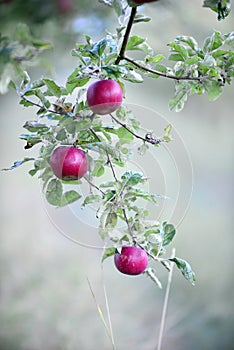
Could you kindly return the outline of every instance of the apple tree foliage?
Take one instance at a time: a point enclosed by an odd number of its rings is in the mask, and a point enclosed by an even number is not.
[[[154,264],[160,263],[169,270],[173,261],[187,280],[194,284],[195,276],[189,264],[181,258],[165,256],[167,246],[171,243],[177,231],[172,223],[153,221],[144,203],[157,203],[160,196],[144,189],[148,179],[141,173],[127,168],[133,152],[133,142],[138,144],[137,150],[143,155],[150,147],[156,150],[162,143],[171,141],[171,125],[166,126],[159,136],[150,131],[142,133],[141,125],[130,110],[123,104],[117,111],[105,117],[93,114],[86,101],[87,84],[96,79],[112,79],[117,81],[125,92],[124,82],[142,83],[145,77],[170,79],[175,84],[175,94],[169,102],[170,109],[181,111],[189,95],[206,93],[211,101],[217,99],[222,93],[224,85],[231,84],[234,73],[234,32],[223,34],[217,31],[208,36],[201,47],[192,36],[177,36],[168,46],[170,51],[168,57],[154,51],[145,38],[131,34],[132,27],[141,22],[147,22],[151,19],[138,12],[138,7],[131,1],[127,2],[118,0],[99,0],[103,4],[113,8],[118,16],[118,24],[115,33],[109,33],[98,41],[93,41],[91,37],[86,35],[83,42],[77,44],[71,53],[77,61],[77,67],[71,72],[63,87],[50,78],[42,78],[36,81],[31,81],[27,73],[23,70],[23,80],[20,85],[10,79],[9,84],[15,88],[20,98],[20,104],[27,108],[35,108],[35,117],[24,124],[25,133],[19,136],[24,142],[28,153],[35,145],[39,150],[38,158],[28,157],[14,163],[10,170],[30,160],[34,165],[29,172],[30,176],[38,175],[42,182],[46,199],[53,206],[60,207],[79,201],[83,208],[91,204],[96,206],[96,215],[99,220],[99,234],[108,245],[103,254],[103,260],[115,254],[117,249],[125,245],[135,245],[144,249]],[[66,182],[55,177],[49,164],[51,152],[59,145],[73,145],[86,152],[89,162],[89,171],[81,180]],[[1,66],[6,61],[16,69],[16,64],[21,64],[18,53],[9,44],[8,38],[1,38]],[[47,43],[38,42],[31,37],[27,28],[21,25],[18,40],[20,46],[22,37],[30,49],[26,57],[49,47]],[[218,13],[218,19],[224,19],[230,11],[230,1],[205,0],[203,4]],[[153,266],[144,271],[156,284],[160,285]],[[134,59],[131,54],[136,51],[142,53],[142,59]],[[81,194],[80,186],[86,186],[87,194]],[[119,175],[121,168],[129,169]]]

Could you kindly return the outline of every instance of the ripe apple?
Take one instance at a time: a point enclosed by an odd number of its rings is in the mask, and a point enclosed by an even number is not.
[[[58,0],[58,9],[61,14],[67,14],[73,10],[74,9],[73,5],[73,1],[69,0]]]
[[[122,90],[119,84],[114,80],[109,79],[107,80],[102,80],[95,82],[88,87],[87,94],[87,101],[89,106],[93,113],[103,115],[111,113],[118,109],[121,105],[123,96],[122,95]]]
[[[123,246],[121,252],[121,254],[117,253],[115,254],[114,258],[114,262],[116,267],[121,273],[129,275],[137,275],[143,273],[146,268],[148,264],[148,256],[145,250],[141,248],[132,246]]]
[[[137,5],[141,5],[145,3],[154,2],[159,0],[128,0],[128,2],[130,6]]]
[[[87,157],[83,150],[74,147],[68,146],[58,146],[52,153],[50,159],[50,165],[55,176],[61,179],[66,181],[79,179],[85,175],[88,169],[88,162]]]

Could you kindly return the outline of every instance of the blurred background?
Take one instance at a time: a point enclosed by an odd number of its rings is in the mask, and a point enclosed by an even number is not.
[[[87,279],[89,280],[98,303],[106,318],[105,288],[107,292],[116,350],[153,350],[157,348],[160,321],[168,275],[166,270],[156,266],[163,285],[162,291],[144,276],[132,278],[120,274],[114,267],[112,259],[106,259],[103,271],[100,262],[102,249],[83,247],[64,237],[61,233],[85,244],[101,247],[93,211],[81,212],[78,205],[58,210],[47,206],[43,197],[39,180],[28,175],[30,165],[26,164],[14,171],[0,173],[1,206],[0,265],[0,350],[72,350],[111,349],[111,342],[100,319]],[[135,108],[142,125],[160,135],[163,125],[172,124],[174,140],[168,151],[172,154],[171,166],[160,162],[163,152],[156,148],[148,156],[134,159],[135,166],[150,175],[152,191],[159,193],[165,192],[181,211],[179,216],[170,210],[170,216],[179,224],[177,236],[173,243],[177,254],[190,262],[197,276],[196,286],[192,287],[176,270],[173,275],[162,349],[187,350],[234,350],[234,325],[233,305],[234,301],[233,254],[233,180],[234,170],[233,153],[234,103],[233,86],[226,87],[222,96],[216,102],[210,103],[206,96],[194,96],[190,98],[184,110],[178,113],[168,111],[168,101],[173,95],[173,81],[147,79],[143,85],[127,84],[126,103]],[[118,23],[111,9],[95,1],[67,0],[45,2],[43,1],[0,1],[0,29],[3,34],[11,33],[19,21],[27,22],[36,35],[53,42],[54,49],[44,55],[44,60],[52,63],[52,75],[63,85],[67,76],[76,67],[76,61],[69,52],[82,37],[82,33],[93,35],[95,39],[101,38],[107,30],[112,32]],[[225,33],[233,30],[234,16],[233,11],[225,21],[218,22],[215,13],[202,7],[202,1],[166,1],[142,6],[140,11],[152,17],[152,21],[146,24],[137,24],[133,32],[147,38],[157,52],[168,54],[167,43],[173,40],[176,35],[190,35],[195,37],[201,45],[206,37],[215,29]],[[34,154],[35,150],[24,151],[24,143],[18,137],[26,120],[33,120],[35,110],[21,107],[16,93],[10,91],[0,97],[1,114],[0,123],[0,168],[8,167],[15,161]],[[29,71],[34,79],[47,74],[47,65]],[[176,200],[179,193],[185,199]],[[186,210],[191,194],[191,200],[187,212]]]

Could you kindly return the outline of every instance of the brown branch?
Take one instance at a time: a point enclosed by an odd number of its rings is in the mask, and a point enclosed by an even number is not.
[[[118,56],[115,62],[116,65],[118,65],[123,58],[125,53],[129,38],[130,34],[134,21],[137,11],[137,7],[133,7],[131,11],[131,13],[127,26],[124,36],[120,51]]]
[[[41,108],[39,109],[43,108],[48,112],[60,115],[62,114],[55,111],[54,110],[48,109],[43,105],[41,105],[35,102],[28,99],[23,95],[20,95],[21,98],[25,101],[32,104],[32,105]]]
[[[84,178],[88,183],[89,185],[97,190],[104,196],[106,193],[103,191],[97,186],[91,182],[88,178],[88,177],[85,176]]]
[[[156,139],[152,137],[150,133],[147,133],[145,137],[143,137],[139,135],[134,132],[129,128],[128,127],[125,123],[123,123],[114,116],[111,114],[110,113],[111,118],[117,123],[123,127],[136,138],[148,143],[153,144],[158,144],[162,142],[166,142],[162,139]]]
[[[125,56],[122,56],[120,60],[125,60],[131,63],[136,67],[147,72],[163,77],[179,81],[181,80],[194,81],[202,82],[204,80],[211,77],[207,75],[206,76],[198,77],[193,77],[189,75],[183,76],[177,76],[166,73],[161,72],[147,67],[143,65],[124,55]]]

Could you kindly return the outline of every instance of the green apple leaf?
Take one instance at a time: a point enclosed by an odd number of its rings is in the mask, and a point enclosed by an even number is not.
[[[81,196],[77,191],[72,190],[65,192],[62,197],[61,200],[61,201],[59,205],[61,207],[72,203],[80,199],[81,197]]]
[[[174,257],[176,258],[173,258],[167,259],[175,263],[177,267],[181,272],[186,279],[193,285],[195,285],[195,275],[189,263],[186,261],[180,258]]]
[[[61,88],[52,80],[44,78],[43,81],[47,87],[49,92],[50,92],[52,96],[61,97]]]
[[[161,226],[161,227],[160,231],[163,238],[163,246],[165,246],[171,243],[176,233],[176,229],[175,228],[172,224],[168,224],[167,222],[163,222]]]
[[[13,165],[8,168],[0,169],[3,171],[7,171],[12,170],[16,168],[29,161],[31,161],[35,160],[35,158],[27,157],[25,158],[24,159],[19,161],[15,161]]]
[[[106,248],[105,249],[102,256],[102,262],[107,258],[111,256],[115,255],[115,254],[117,251],[115,247],[113,246]]]
[[[82,204],[82,207],[86,207],[84,206],[94,203],[100,203],[102,199],[103,198],[99,195],[90,194],[89,196],[88,194]]]
[[[127,171],[121,176],[121,180],[122,180],[125,187],[128,186],[134,186],[140,183],[142,183],[143,174],[141,173],[136,172],[132,171]]]
[[[61,206],[63,191],[62,185],[60,180],[57,179],[53,179],[48,183],[45,195],[48,202],[50,204],[54,206]]]

